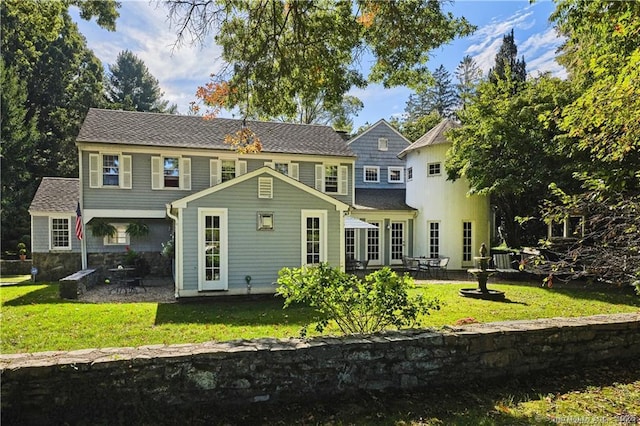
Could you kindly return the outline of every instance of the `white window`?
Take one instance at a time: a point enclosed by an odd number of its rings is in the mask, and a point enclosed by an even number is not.
[[[388,182],[391,183],[403,183],[404,181],[404,168],[402,167],[389,167],[388,170]]]
[[[463,249],[462,258],[463,262],[470,262],[472,258],[472,222],[465,221],[463,224],[462,251]]]
[[[381,151],[387,151],[388,149],[388,139],[386,138],[378,138],[378,150]]]
[[[407,170],[407,181],[412,181],[413,179],[413,169],[412,167],[408,167]]]
[[[265,162],[264,165],[270,167],[279,172],[289,176],[290,177],[297,180],[299,179],[299,163],[279,162]]]
[[[123,155],[119,153],[104,153],[100,154],[89,154],[89,186],[92,188],[101,188],[105,187],[127,189],[132,188],[132,180],[131,175],[132,161],[130,155]]]
[[[50,250],[71,250],[71,242],[70,235],[71,237],[70,219],[67,217],[50,217]]]
[[[437,176],[441,174],[441,165],[440,161],[435,163],[429,163],[427,167],[428,167],[428,176]]]
[[[152,157],[151,161],[152,189],[164,189],[162,188],[189,190],[191,189],[191,158],[167,156],[165,157]]]
[[[345,253],[346,259],[355,259],[356,242],[355,231],[353,228],[346,228],[345,231]]]
[[[338,195],[346,195],[348,192],[348,166],[330,165],[321,165],[317,164],[315,167],[315,188],[320,191]]]
[[[210,187],[220,183],[225,182],[235,177],[246,174],[247,170],[247,162],[238,160],[228,159],[220,160],[222,159],[210,159]]]
[[[271,199],[273,198],[273,178],[269,177],[258,177],[258,198]]]
[[[379,182],[379,167],[369,166],[364,166],[363,171],[363,181],[366,182]]]
[[[104,245],[130,245],[130,240],[129,235],[126,231],[127,227],[127,224],[113,223],[111,224],[116,230],[115,234],[111,236],[108,235],[104,237],[104,242],[103,240]]]
[[[439,250],[440,246],[440,235],[439,222],[428,222],[429,240],[429,258],[438,258],[440,254]]]

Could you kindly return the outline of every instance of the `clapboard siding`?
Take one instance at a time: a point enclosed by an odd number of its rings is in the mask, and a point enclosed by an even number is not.
[[[250,275],[252,290],[267,289],[276,290],[272,283],[277,279],[279,269],[283,267],[299,267],[301,263],[301,210],[306,209],[327,210],[328,220],[328,262],[336,266],[340,264],[340,233],[334,231],[339,228],[341,212],[337,211],[334,205],[277,178],[273,178],[273,199],[257,199],[258,176],[188,203],[188,207],[183,210],[183,288],[187,290],[198,290],[198,208],[228,208],[228,265],[229,291],[247,288],[245,277]],[[274,231],[257,231],[257,212],[274,212]]]
[[[141,252],[160,252],[162,249],[162,243],[167,242],[170,238],[173,227],[173,222],[168,219],[145,219],[141,221],[149,226],[149,234],[143,237],[130,237],[130,242],[126,245],[103,245],[104,237],[94,237],[91,232],[90,226],[88,226],[85,235],[87,247],[87,251],[91,253],[116,253],[120,252],[124,255],[127,246],[136,251]],[[119,218],[110,220],[113,223],[129,223],[133,220]]]
[[[409,145],[409,142],[395,131],[391,127],[386,121],[381,120],[361,135],[353,139],[349,142],[349,146],[353,152],[357,155],[355,166],[355,188],[361,188],[384,189],[405,189],[405,183],[388,183],[388,167],[405,167],[405,161],[398,158],[397,155]],[[365,166],[380,167],[379,183],[364,182],[363,170]],[[386,138],[388,141],[388,151],[382,151],[378,149],[378,138]]]

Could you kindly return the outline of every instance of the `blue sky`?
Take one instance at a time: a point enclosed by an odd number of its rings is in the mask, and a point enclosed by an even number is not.
[[[158,80],[167,100],[177,104],[180,113],[187,113],[189,102],[194,101],[197,88],[209,81],[209,75],[220,68],[220,49],[211,41],[203,46],[199,45],[175,47],[176,35],[168,20],[166,8],[160,4],[146,1],[123,0],[115,32],[104,31],[97,24],[79,19],[76,10],[70,10],[89,46],[106,67],[114,63],[119,52],[128,49],[144,61],[150,71]],[[485,74],[492,65],[503,38],[513,27],[519,55],[525,57],[528,73],[534,75],[548,71],[559,77],[566,77],[566,71],[555,62],[556,51],[562,40],[557,35],[548,19],[555,8],[554,2],[539,0],[532,4],[527,0],[482,1],[458,0],[451,4],[445,4],[444,9],[452,12],[456,16],[464,16],[479,28],[470,36],[457,40],[432,52],[429,68],[434,70],[442,64],[450,72],[455,83],[454,70],[465,54],[472,56]],[[403,87],[385,89],[378,85],[371,85],[364,89],[354,89],[349,93],[363,100],[364,108],[354,120],[354,130],[363,125],[402,114],[411,91]],[[231,113],[226,112],[220,116],[231,117]]]

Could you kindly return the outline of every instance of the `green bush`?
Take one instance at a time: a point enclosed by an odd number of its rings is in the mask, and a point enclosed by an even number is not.
[[[438,299],[428,300],[421,295],[411,296],[407,292],[415,286],[412,278],[408,275],[399,275],[387,267],[381,269],[368,275],[362,280],[354,275],[348,274],[323,263],[316,267],[304,268],[283,268],[279,273],[277,292],[285,298],[285,308],[294,303],[304,303],[314,308],[316,312],[315,320],[315,329],[321,333],[332,320],[344,334],[368,334],[391,328],[411,327],[416,325],[421,314],[428,314],[431,309],[439,309]],[[302,336],[306,335],[308,324],[302,329]]]

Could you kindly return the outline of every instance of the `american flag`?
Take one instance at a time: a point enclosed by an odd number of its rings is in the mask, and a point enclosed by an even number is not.
[[[76,235],[79,240],[82,240],[83,236],[83,229],[81,211],[80,206],[78,201],[76,212],[76,216],[75,231]]]

